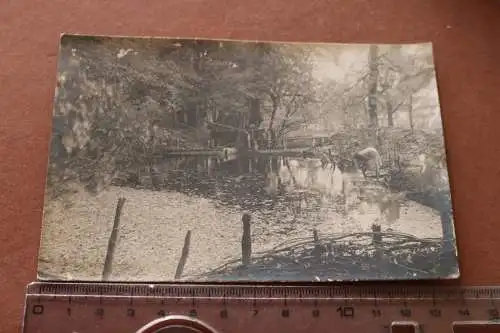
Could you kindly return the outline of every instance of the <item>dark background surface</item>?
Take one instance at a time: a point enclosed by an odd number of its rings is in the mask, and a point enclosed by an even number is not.
[[[493,0],[407,0],[351,1],[329,0],[295,1],[286,0],[222,1],[192,0],[177,1],[159,0],[143,2],[132,1],[4,0],[0,2],[0,260],[0,332],[19,332],[25,286],[36,278],[36,260],[39,241],[45,178],[59,36],[62,32],[123,35],[184,37],[209,37],[297,41],[398,43],[433,41],[454,201],[459,252],[462,275],[460,283],[465,285],[500,284],[500,229],[496,229],[499,224],[500,203],[497,199],[500,187],[500,18],[500,2]]]

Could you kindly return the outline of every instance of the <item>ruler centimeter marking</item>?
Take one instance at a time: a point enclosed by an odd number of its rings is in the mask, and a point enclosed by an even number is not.
[[[27,295],[52,295],[118,296],[123,295],[129,297],[137,296],[176,297],[203,298],[207,297],[212,298],[220,297],[245,298],[253,297],[270,299],[281,298],[285,295],[290,298],[352,299],[357,297],[361,299],[386,299],[390,300],[403,299],[412,300],[410,299],[428,300],[485,299],[494,301],[500,298],[500,286],[482,287],[417,286],[399,287],[381,286],[377,287],[360,285],[336,285],[328,286],[322,285],[318,286],[310,285],[304,286],[270,285],[239,285],[217,284],[210,285],[188,284],[139,284],[97,283],[70,283],[36,282],[28,285]]]
[[[184,322],[188,325],[201,325],[198,331],[184,332],[212,333],[253,332],[261,330],[275,333],[290,332],[345,332],[358,331],[384,333],[395,332],[398,327],[412,327],[414,332],[426,333],[459,331],[477,325],[500,332],[500,315],[497,305],[500,298],[500,287],[439,287],[421,286],[397,287],[356,285],[308,286],[233,285],[131,284],[96,283],[51,283],[35,282],[27,287],[23,333],[66,332],[91,333],[106,332],[138,332],[142,333],[169,332],[157,329],[172,322],[177,324]]]

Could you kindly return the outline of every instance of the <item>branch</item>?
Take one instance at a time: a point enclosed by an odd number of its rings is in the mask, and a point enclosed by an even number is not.
[[[343,91],[342,93],[346,93],[354,88],[355,86],[369,75],[370,75],[370,70],[369,70],[364,74],[357,80],[348,88]],[[374,60],[377,62],[381,59],[388,54],[388,51],[377,56]],[[361,70],[360,72],[362,72]]]
[[[281,123],[278,133],[281,134],[285,126],[288,119],[290,118],[291,114],[291,105],[295,100],[296,96],[297,95],[293,96],[291,100],[287,103],[286,108],[287,111],[284,118]],[[298,108],[297,108],[295,112],[294,113],[296,112]]]
[[[423,68],[421,71],[411,75],[404,75],[402,80],[398,82],[398,85],[405,82],[409,80],[425,74],[430,74],[434,72],[434,67],[426,67],[428,68]],[[422,85],[421,89],[424,85]]]
[[[409,96],[413,94],[410,94],[399,103],[390,111],[392,115],[393,114],[403,105],[403,104],[409,97]]]
[[[306,121],[302,121],[296,120],[298,121],[290,122],[286,125],[288,126],[285,126],[281,129],[279,133],[282,135],[286,134],[293,130],[293,129],[297,129],[301,127],[305,122]]]
[[[414,111],[418,110],[423,109],[435,108],[439,106],[440,105],[434,104],[430,104],[432,105],[417,106],[419,107],[413,108]]]
[[[402,104],[411,96],[413,95],[420,90],[425,86],[426,82],[424,82],[420,85],[406,96],[391,112],[393,114],[397,111]]]

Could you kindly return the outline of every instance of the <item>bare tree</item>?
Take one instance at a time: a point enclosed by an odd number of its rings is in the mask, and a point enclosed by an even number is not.
[[[412,106],[414,97],[424,88],[429,85],[434,76],[434,68],[432,62],[432,58],[429,58],[429,54],[425,48],[421,49],[417,49],[411,57],[407,55],[401,46],[394,46],[380,59],[381,87],[379,91],[380,100],[385,104],[387,117],[387,126],[394,127],[394,115],[405,106],[408,106],[408,112],[413,111]]]
[[[308,104],[314,101],[314,81],[312,75],[312,64],[310,58],[308,49],[279,45],[275,52],[267,54],[263,61],[263,65],[261,69],[262,81],[262,86],[270,102],[271,108],[267,130],[271,136],[272,146],[276,145],[281,137],[304,123],[304,118],[299,116],[300,111],[305,111]],[[302,117],[306,114],[302,112]]]
[[[368,111],[370,122],[370,127],[374,128],[378,128],[378,123],[377,102],[379,73],[378,54],[378,45],[370,45],[369,52],[369,65],[368,88],[368,95],[369,93],[368,102]]]

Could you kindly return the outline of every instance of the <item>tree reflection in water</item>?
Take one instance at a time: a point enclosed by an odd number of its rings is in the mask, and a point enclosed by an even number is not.
[[[331,166],[322,166],[320,160],[315,158],[292,158],[280,156],[229,156],[225,158],[210,156],[183,156],[157,161],[150,167],[128,172],[115,181],[116,185],[164,191],[174,191],[193,196],[199,196],[215,200],[222,206],[233,206],[249,212],[258,212],[267,217],[265,223],[280,223],[278,217],[284,214],[293,216],[292,221],[303,219],[320,219],[323,211],[340,209],[340,197],[342,182],[340,172]],[[287,218],[286,223],[291,222]]]

